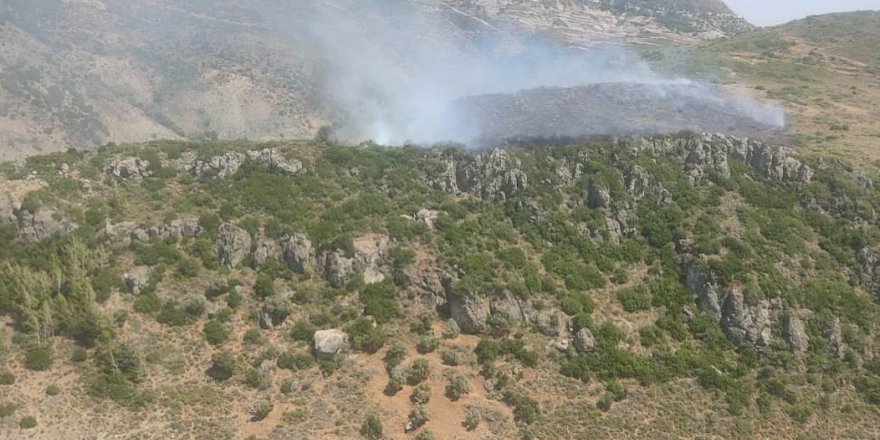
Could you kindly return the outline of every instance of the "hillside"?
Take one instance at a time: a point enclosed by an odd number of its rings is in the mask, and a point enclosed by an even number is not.
[[[111,434],[119,438],[380,438],[519,438],[768,438],[870,438],[877,429],[880,377],[877,350],[880,239],[873,176],[831,159],[799,159],[788,149],[721,135],[683,135],[477,152],[446,148],[347,147],[310,142],[261,144],[156,142],[34,157],[2,167],[0,275],[0,438],[84,438]]]

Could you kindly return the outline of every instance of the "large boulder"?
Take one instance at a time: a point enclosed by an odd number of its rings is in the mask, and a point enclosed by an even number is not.
[[[331,359],[337,355],[343,348],[347,340],[347,335],[342,331],[335,328],[330,330],[322,330],[316,331],[313,337],[314,351],[317,358],[326,360]]]
[[[277,242],[271,239],[264,237],[260,237],[256,241],[253,258],[254,267],[261,267],[271,260],[277,260],[281,258],[282,254],[281,248]]]
[[[237,267],[247,258],[251,251],[252,239],[249,233],[245,230],[231,223],[222,223],[218,230],[216,243],[219,257],[221,264],[230,267]]]

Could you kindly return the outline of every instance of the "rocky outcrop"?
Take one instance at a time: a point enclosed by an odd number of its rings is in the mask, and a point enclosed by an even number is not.
[[[312,246],[311,242],[304,234],[285,235],[280,241],[279,246],[281,250],[281,254],[288,267],[295,273],[303,274],[314,269],[315,265],[315,251]]]
[[[783,323],[783,336],[791,351],[798,353],[806,352],[809,348],[809,339],[803,322],[796,312],[790,310],[785,313]]]
[[[612,204],[613,200],[609,189],[605,186],[595,184],[591,184],[588,190],[586,200],[589,207],[594,209],[603,208],[610,208]]]
[[[150,275],[150,268],[145,266],[138,266],[123,275],[123,281],[127,292],[135,295],[140,294],[143,289],[147,287]]]
[[[479,334],[485,332],[489,326],[487,322],[491,312],[490,305],[488,299],[469,292],[461,292],[456,289],[447,289],[447,307],[451,318],[456,322],[463,333],[470,334]]]
[[[426,177],[426,183],[437,190],[452,193],[468,193],[482,198],[498,200],[504,200],[516,194],[520,194],[528,188],[528,176],[519,169],[520,165],[519,161],[510,157],[509,153],[501,149],[494,149],[475,154],[469,154],[458,157],[443,156],[438,163],[437,169]]]
[[[124,157],[113,160],[105,169],[106,174],[111,178],[120,181],[125,181],[129,180],[138,181],[151,176],[150,163],[147,161],[137,157]]]
[[[594,350],[596,342],[595,338],[589,328],[584,327],[575,333],[573,342],[576,350],[581,353],[590,352]]]
[[[196,152],[189,151],[182,154],[180,158],[169,161],[168,166],[178,171],[189,173],[202,180],[214,177],[222,178],[234,175],[244,164],[249,163],[275,173],[286,175],[296,175],[303,171],[304,167],[300,161],[285,158],[280,152],[274,149],[265,149],[260,151],[234,152],[228,152],[208,158],[200,158]]]
[[[335,328],[330,330],[320,330],[315,332],[313,338],[313,346],[316,357],[323,360],[329,360],[334,358],[337,354],[341,352],[347,340],[347,335],[342,331]]]
[[[276,241],[261,235],[256,241],[253,256],[253,263],[255,267],[261,267],[271,260],[282,260],[282,250],[280,245]]]
[[[68,219],[63,217],[55,211],[47,208],[42,208],[34,214],[26,210],[16,212],[18,226],[19,238],[26,243],[34,243],[48,239],[57,234],[66,234],[71,232],[76,229],[77,225]]]
[[[772,340],[772,328],[777,316],[778,306],[766,300],[762,300],[752,305],[746,303],[745,297],[739,289],[722,286],[712,273],[703,269],[696,264],[691,264],[688,268],[685,283],[694,296],[698,306],[702,311],[710,314],[715,318],[730,341],[738,346],[747,344],[759,347],[767,346]]]
[[[848,350],[848,346],[844,340],[842,326],[839,318],[835,317],[830,326],[825,330],[824,335],[826,339],[826,343],[829,353],[841,359],[845,356]]]
[[[343,288],[353,281],[356,273],[355,262],[354,258],[347,256],[344,250],[336,249],[323,254],[319,259],[322,263],[322,272],[324,277],[331,286],[335,288]]]
[[[698,182],[710,175],[714,175],[725,178],[730,176],[730,169],[727,157],[731,156],[744,162],[762,176],[776,180],[805,183],[811,181],[813,174],[812,168],[793,157],[790,149],[779,146],[771,146],[755,140],[724,135],[703,133],[684,136],[660,136],[622,141],[620,147],[634,154],[645,152],[654,155],[671,155],[679,158],[685,166],[688,176],[692,183]]]
[[[249,255],[251,251],[252,239],[249,233],[245,230],[237,226],[230,223],[223,223],[218,230],[216,243],[218,254],[221,264],[233,268],[239,266]]]
[[[724,302],[720,324],[727,338],[736,345],[743,345],[747,344],[762,347],[768,346],[772,339],[771,328],[772,324],[771,307],[769,301],[761,301],[755,306],[746,305],[743,294],[737,289],[731,289],[726,297]]]
[[[372,284],[381,282],[386,279],[385,272],[390,272],[387,266],[389,259],[389,253],[391,240],[387,235],[381,234],[368,234],[353,239],[355,266],[363,272],[363,280],[365,284]]]

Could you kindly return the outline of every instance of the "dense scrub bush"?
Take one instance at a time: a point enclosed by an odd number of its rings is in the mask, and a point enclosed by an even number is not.
[[[389,349],[386,353],[384,359],[386,370],[389,372],[393,370],[399,365],[400,365],[405,358],[407,354],[407,350],[403,344],[399,342],[395,342]]]
[[[35,417],[31,416],[26,416],[21,419],[19,423],[19,427],[22,429],[31,429],[36,427],[37,425],[37,421]]]
[[[416,346],[417,350],[421,354],[425,354],[430,353],[434,351],[439,347],[440,343],[439,339],[429,336],[424,336],[419,339]]]
[[[408,428],[411,430],[417,429],[422,426],[426,424],[429,420],[429,414],[426,407],[420,404],[415,404],[413,408],[409,414],[408,419]]]
[[[265,299],[275,295],[274,277],[273,278],[267,274],[258,275],[254,285],[253,290],[255,296],[260,299]]]

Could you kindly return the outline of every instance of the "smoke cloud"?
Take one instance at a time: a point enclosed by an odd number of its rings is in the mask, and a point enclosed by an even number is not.
[[[319,86],[330,107],[338,110],[335,136],[348,141],[372,140],[382,144],[423,143],[454,141],[470,144],[480,136],[481,128],[476,118],[459,105],[462,97],[502,93],[507,94],[543,86],[568,87],[605,83],[633,83],[648,85],[659,95],[664,94],[664,87],[688,84],[688,80],[663,77],[652,71],[648,64],[619,44],[607,44],[590,48],[572,48],[538,35],[524,35],[521,30],[499,28],[472,17],[462,17],[427,6],[389,0],[338,0],[334,2],[316,2],[304,23],[304,29],[295,30],[324,62]],[[692,88],[699,99],[738,109],[756,122],[777,127],[784,125],[784,114],[778,109],[761,105],[749,98],[724,99],[709,85]]]

